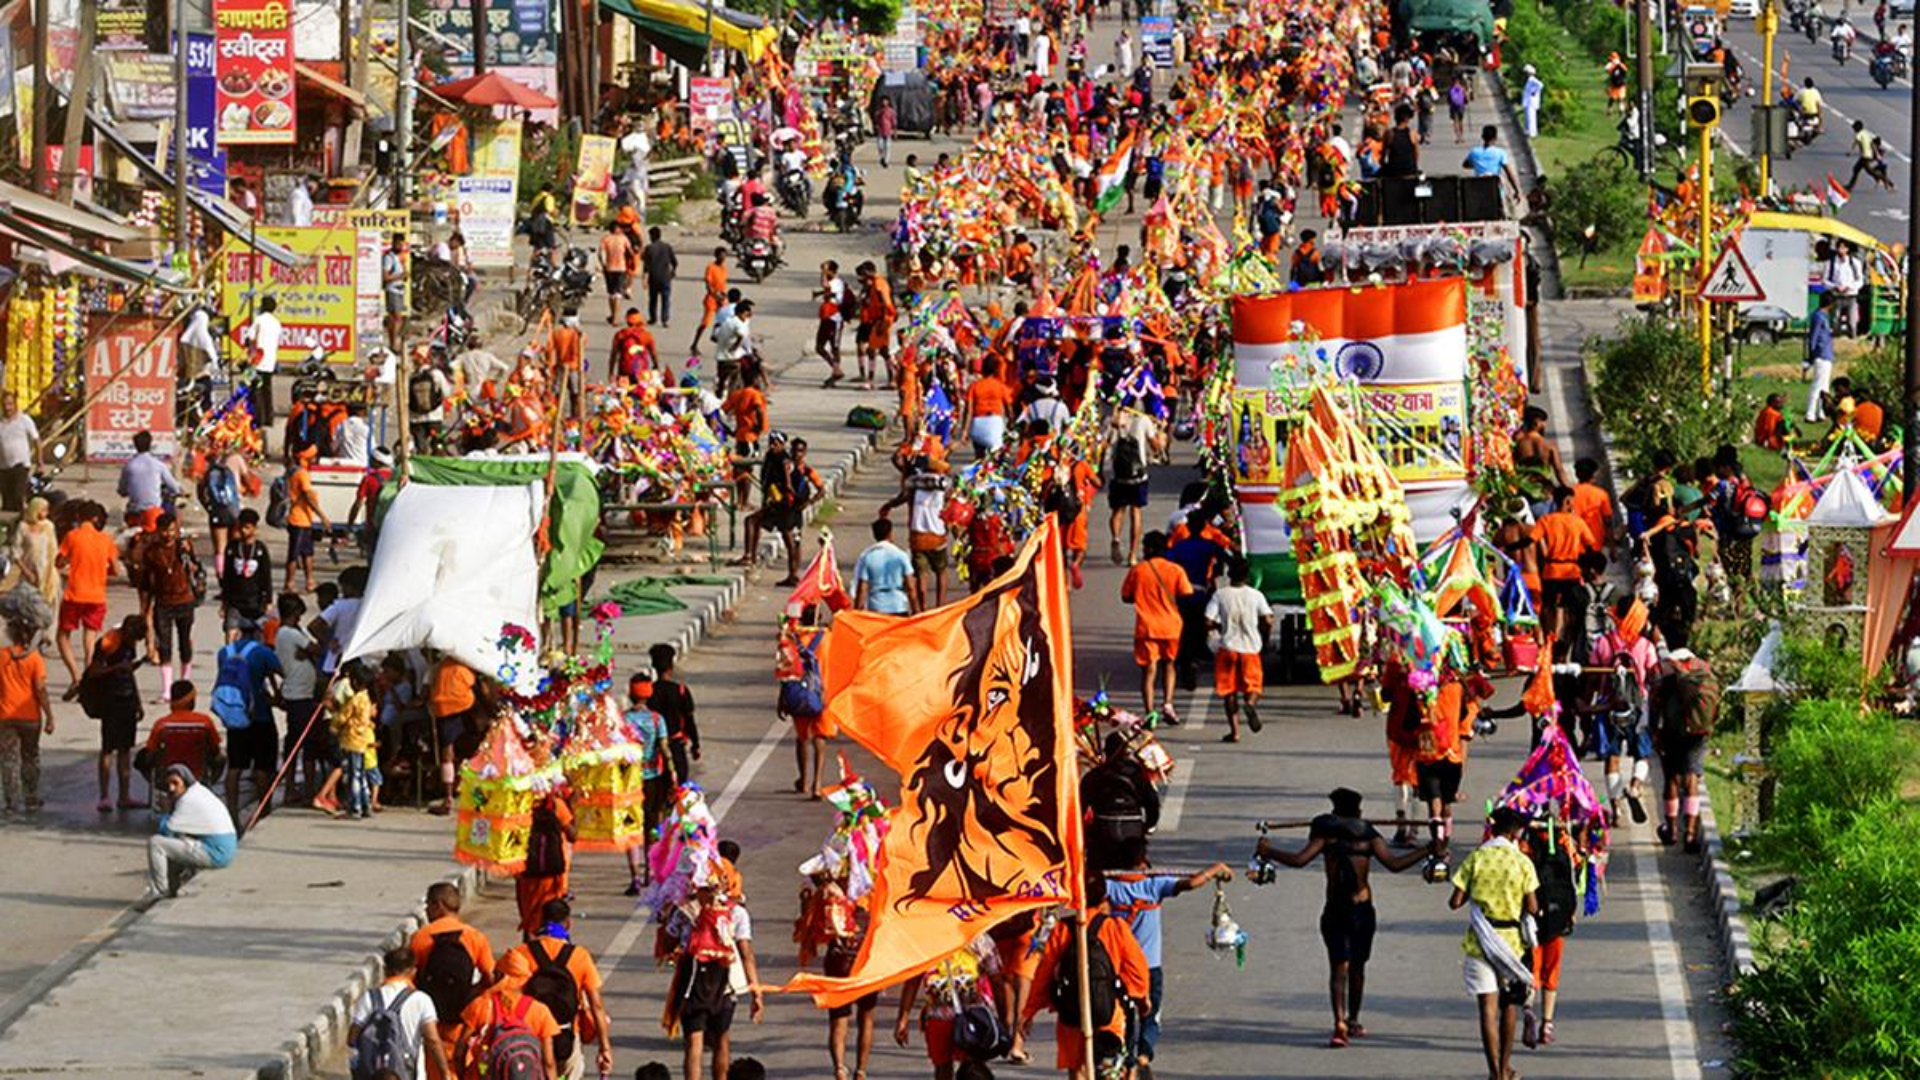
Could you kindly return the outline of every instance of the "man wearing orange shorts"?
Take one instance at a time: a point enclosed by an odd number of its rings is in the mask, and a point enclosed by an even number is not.
[[[103,531],[107,518],[106,510],[99,503],[88,502],[80,521],[61,541],[56,560],[57,568],[66,575],[58,616],[56,640],[58,651],[73,683],[78,685],[80,669],[73,652],[71,636],[75,629],[82,630],[82,655],[91,659],[96,637],[104,627],[108,578],[122,575],[122,568],[115,542]]]
[[[1244,708],[1249,729],[1258,734],[1262,725],[1256,707],[1262,695],[1264,680],[1262,652],[1273,625],[1273,612],[1264,594],[1250,585],[1250,567],[1244,559],[1232,561],[1229,586],[1217,589],[1207,605],[1205,615],[1209,633],[1215,640],[1215,693],[1223,702],[1230,729],[1223,742],[1238,742],[1240,738],[1239,715]]]
[[[704,272],[703,314],[694,334],[690,349],[692,355],[697,356],[701,354],[701,343],[714,323],[717,314],[726,297],[728,286],[728,276],[726,267],[727,251],[726,247],[715,247],[713,261]]]
[[[863,291],[861,314],[861,342],[864,355],[861,365],[864,388],[871,389],[872,368],[885,373],[890,384],[898,384],[900,379],[892,369],[890,357],[891,328],[898,312],[887,281],[872,262],[863,262],[855,270]]]
[[[1145,558],[1130,569],[1122,584],[1121,599],[1135,608],[1134,657],[1142,672],[1142,690],[1147,716],[1156,714],[1156,688],[1159,692],[1157,712],[1171,725],[1179,722],[1172,703],[1175,686],[1175,662],[1182,625],[1177,602],[1194,590],[1183,568],[1166,558],[1167,542],[1164,532],[1148,532],[1143,542]]]

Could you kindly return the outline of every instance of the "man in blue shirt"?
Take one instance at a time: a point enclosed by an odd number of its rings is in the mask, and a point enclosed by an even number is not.
[[[179,493],[179,486],[168,465],[152,454],[153,436],[148,430],[134,434],[132,442],[135,453],[123,466],[117,492],[127,499],[126,509],[127,521],[150,529],[158,516]]]
[[[912,600],[907,588],[907,583],[912,574],[911,556],[892,542],[893,521],[881,517],[872,523],[871,530],[874,541],[857,559],[854,576],[856,587],[855,604],[860,609],[888,615],[907,615],[913,611]]]
[[[1221,862],[1189,877],[1153,874],[1149,869],[1146,842],[1138,841],[1133,845],[1127,865],[1135,867],[1133,872],[1114,872],[1108,875],[1106,898],[1114,915],[1127,918],[1148,964],[1150,985],[1149,1008],[1138,1028],[1134,1054],[1141,1065],[1150,1067],[1161,1028],[1160,1018],[1163,995],[1161,903],[1165,900],[1202,887],[1210,881],[1232,879],[1232,870]]]
[[[1519,190],[1519,184],[1511,163],[1510,155],[1504,148],[1497,146],[1498,130],[1495,125],[1485,125],[1481,131],[1482,144],[1470,150],[1464,160],[1464,165],[1474,177],[1502,176],[1517,196]]]
[[[1832,381],[1834,361],[1834,341],[1831,311],[1835,295],[1830,291],[1821,294],[1818,305],[1810,319],[1807,337],[1807,369],[1812,381],[1805,418],[1809,424],[1825,418],[1825,397]]]

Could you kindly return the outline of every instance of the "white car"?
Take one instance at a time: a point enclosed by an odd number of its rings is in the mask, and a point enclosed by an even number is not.
[[[1892,19],[1912,19],[1915,14],[1915,0],[1890,0],[1889,7],[1889,14]]]
[[[1760,10],[1760,0],[1731,0],[1727,10],[1729,17],[1748,18],[1757,18]],[[1910,4],[1913,0],[1907,0]]]

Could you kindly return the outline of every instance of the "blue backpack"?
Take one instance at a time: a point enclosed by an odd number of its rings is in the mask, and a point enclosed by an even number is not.
[[[253,675],[249,649],[262,647],[256,642],[244,640],[224,645],[218,652],[216,681],[210,700],[211,711],[230,730],[239,731],[249,727],[254,717]]]
[[[779,693],[779,711],[788,717],[815,718],[822,716],[825,710],[824,695],[817,650],[821,636],[817,634],[798,650],[803,672],[801,679],[782,680]]]

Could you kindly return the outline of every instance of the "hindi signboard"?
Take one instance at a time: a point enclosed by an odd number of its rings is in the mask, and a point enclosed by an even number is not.
[[[512,178],[474,176],[456,178],[458,222],[470,256],[476,267],[505,268],[513,266],[513,243],[516,180]]]
[[[190,166],[189,180],[197,189],[212,195],[225,197],[226,192],[227,156],[215,137],[218,106],[214,35],[195,32],[187,34],[187,113],[186,144]]]
[[[355,239],[355,328],[358,338],[375,341],[383,340],[384,332],[383,257],[393,234],[405,234],[409,228],[409,213],[405,210],[315,206],[315,225],[353,231]],[[408,260],[409,280],[411,255],[409,251]]]
[[[1166,15],[1145,17],[1140,20],[1140,37],[1143,54],[1156,68],[1169,69],[1173,67],[1173,32],[1172,19]]]
[[[328,362],[345,363],[355,362],[358,238],[355,228],[319,227],[260,227],[257,236],[308,258],[303,266],[285,266],[241,245],[230,243],[220,259],[221,309],[229,314],[236,343],[259,299],[274,296],[283,331],[278,357],[281,364],[302,362],[317,345],[325,352]]]
[[[85,373],[89,401],[86,424],[87,458],[95,462],[123,461],[133,456],[133,437],[142,431],[152,433],[155,455],[172,459],[178,451],[175,428],[176,337],[165,333],[162,320],[144,317],[112,316],[94,332]]]
[[[690,121],[695,131],[703,132],[711,130],[720,120],[733,117],[733,89],[731,79],[706,77],[691,77],[689,81],[688,97]]]
[[[291,0],[214,0],[217,143],[225,145],[292,144],[295,140],[295,81]]]

